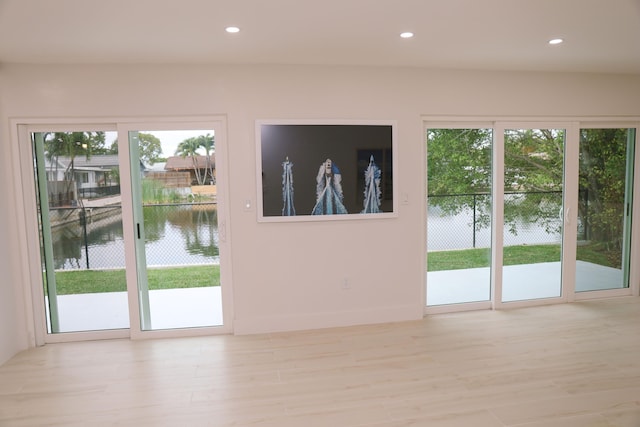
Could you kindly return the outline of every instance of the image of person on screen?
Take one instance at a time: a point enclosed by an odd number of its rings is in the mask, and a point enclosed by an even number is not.
[[[285,160],[282,164],[283,168],[282,179],[282,193],[283,201],[282,216],[295,216],[296,214],[294,204],[293,172],[293,163],[290,161],[288,155]]]
[[[321,215],[344,214],[348,213],[343,203],[343,195],[341,183],[341,174],[337,166],[333,163],[331,159],[328,159],[320,166],[316,180],[317,181],[316,194],[316,203],[312,211],[312,215]]]
[[[379,167],[375,163],[373,154],[372,156],[371,154],[368,166],[364,173],[365,188],[364,191],[364,207],[361,213],[380,213],[381,197],[382,192],[380,188],[381,176],[381,172]]]

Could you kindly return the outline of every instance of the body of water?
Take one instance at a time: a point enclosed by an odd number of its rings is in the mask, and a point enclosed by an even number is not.
[[[469,249],[474,247],[474,232],[475,234],[475,248],[489,248],[491,244],[491,230],[490,226],[474,230],[473,223],[473,210],[469,209],[464,210],[456,215],[446,215],[437,207],[431,206],[428,210],[427,226],[428,246],[428,251],[452,250]],[[515,225],[514,231],[504,230],[504,245],[508,246],[528,244],[552,244],[561,242],[561,233],[547,231],[542,225],[522,222]],[[559,220],[550,228],[557,228],[560,224]]]
[[[219,263],[219,253],[217,219],[217,213],[215,204],[185,205],[152,205],[143,207],[146,257],[148,266],[164,266],[210,264]],[[109,269],[125,267],[125,253],[121,210],[110,208],[101,213],[100,209],[94,209],[86,222],[86,238],[84,224],[79,220],[54,228],[52,235],[55,268],[64,270],[87,269]],[[78,217],[77,212],[71,217]]]
[[[148,266],[169,266],[219,263],[217,216],[215,204],[200,205],[154,205],[143,207],[146,257]],[[55,268],[64,270],[125,268],[125,253],[121,214],[119,209],[111,210],[108,216],[101,215],[99,210],[94,209],[92,215],[87,222],[87,232],[85,241],[84,226],[79,220],[55,228],[52,232]],[[432,206],[427,212],[428,251],[467,249],[474,248],[473,210],[465,210],[456,215],[444,215],[440,209]],[[552,244],[561,242],[561,233],[547,231],[540,225],[523,223],[517,225],[515,232],[505,230],[504,239],[505,246],[527,244]],[[475,229],[475,248],[488,248],[491,244],[491,232],[489,227]]]

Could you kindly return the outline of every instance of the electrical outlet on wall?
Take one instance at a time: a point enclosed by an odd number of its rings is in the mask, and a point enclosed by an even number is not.
[[[346,277],[341,280],[341,287],[344,291],[345,290],[351,289],[351,284],[348,278]]]

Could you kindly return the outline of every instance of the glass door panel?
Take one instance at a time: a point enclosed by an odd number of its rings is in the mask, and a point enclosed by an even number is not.
[[[504,209],[502,295],[503,302],[556,297],[561,297],[562,247],[564,218],[563,199],[565,129],[506,129],[504,133]]]
[[[80,332],[129,328],[129,318],[126,282],[118,156],[106,144],[106,140],[115,138],[115,132],[37,132],[31,134],[33,149],[41,259],[43,271],[44,299],[48,333]]]
[[[223,325],[217,218],[214,130],[195,130],[190,131],[132,131],[128,134],[131,163],[131,174],[136,247],[138,295],[142,331]],[[166,157],[166,161],[154,163],[152,157],[159,158],[159,153]]]
[[[629,257],[633,187],[633,167],[635,136],[635,129],[626,129],[581,129],[580,134],[578,227],[576,274],[576,292],[629,288]]]
[[[491,297],[490,274],[491,251],[492,171],[492,129],[427,129],[428,214],[427,223],[427,306],[484,301],[489,301]]]

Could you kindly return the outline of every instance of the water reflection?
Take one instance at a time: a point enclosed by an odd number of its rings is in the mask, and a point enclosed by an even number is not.
[[[148,205],[143,208],[147,266],[210,264],[219,262],[219,248],[217,224],[217,210],[214,202],[205,204],[161,205]],[[66,218],[67,223],[52,228],[54,263],[56,269],[71,269],[124,268],[125,263],[121,208],[94,208],[87,213],[86,230],[79,214],[82,209],[68,209],[51,213],[58,218]]]

